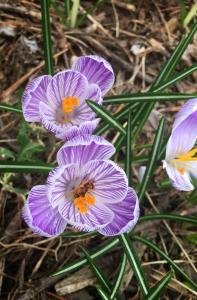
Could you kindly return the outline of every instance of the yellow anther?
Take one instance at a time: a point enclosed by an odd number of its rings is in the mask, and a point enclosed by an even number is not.
[[[78,106],[79,105],[79,101],[77,97],[73,96],[69,96],[62,99],[62,111],[67,114],[67,113],[71,113],[73,109],[74,106]]]
[[[191,150],[186,153],[185,153],[181,155],[176,158],[175,157],[176,162],[180,162],[193,161],[197,161],[197,157],[194,156],[197,154],[197,148],[195,148]]]

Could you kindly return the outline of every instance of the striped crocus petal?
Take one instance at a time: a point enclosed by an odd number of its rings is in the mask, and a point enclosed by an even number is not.
[[[116,204],[108,204],[108,208],[109,208],[113,211],[114,215],[113,221],[103,228],[99,230],[100,233],[107,236],[112,236],[122,234],[126,232],[128,232],[132,230],[136,224],[138,220],[140,211],[139,208],[139,203],[138,198],[136,193],[133,189],[129,187],[128,190],[127,194],[124,200]]]
[[[194,187],[192,183],[191,182],[191,178],[188,172],[186,170],[185,172],[181,174],[175,167],[170,164],[168,164],[164,162],[164,166],[169,177],[171,183],[174,188],[181,191],[190,191],[194,190]]]
[[[195,100],[190,100],[185,104],[177,115],[173,128],[172,133],[170,137],[167,145],[166,156],[164,163],[164,167],[166,170],[171,181],[173,186],[178,189],[184,191],[189,191],[195,189],[191,181],[191,176],[196,177],[197,173],[196,165],[197,159],[196,155],[197,151],[195,145],[197,138],[197,99],[193,99]]]
[[[62,217],[59,213],[57,209],[52,207],[48,199],[47,192],[48,188],[47,185],[42,185],[33,187],[29,195],[25,205],[23,209],[23,216],[26,222],[33,232],[46,237],[56,236],[62,233],[65,228],[67,223]]]
[[[103,95],[109,91],[113,85],[114,83],[114,74],[113,70],[111,66],[104,58],[94,55],[91,55],[87,56],[82,56],[76,59],[75,63],[73,64],[72,69],[80,72],[85,75],[89,82],[93,83],[98,85]]]
[[[48,75],[44,75],[38,77],[34,79],[26,86],[22,99],[22,108],[24,117],[26,121],[31,122],[40,122],[39,106],[40,102],[48,103],[46,93],[47,87],[52,78],[52,77]]]
[[[128,180],[124,171],[115,163],[109,160],[92,160],[85,164],[82,170],[83,177],[88,179],[90,182],[94,182],[94,188],[92,193],[96,199],[102,203],[106,204],[111,203],[116,203],[120,202],[126,197],[128,185]]]
[[[192,109],[189,115],[188,109],[189,110],[188,106],[185,106],[185,115],[183,107],[177,116],[179,117],[175,120],[176,127],[174,125],[173,130],[168,142],[166,152],[166,156],[165,160],[168,161],[191,150],[194,146],[196,142],[197,138],[197,106],[195,111],[193,108],[193,106],[191,106]]]
[[[50,174],[48,180],[48,197],[51,204],[53,208],[58,208],[60,214],[64,220],[68,223],[81,230],[92,231],[103,227],[107,225],[113,218],[113,212],[101,201],[95,196],[93,205],[87,206],[87,212],[82,214],[75,203],[75,199],[78,196],[74,196],[79,189],[83,182],[92,184],[94,185],[96,183],[92,183],[92,178],[89,178],[86,173],[82,169],[82,167],[76,164],[71,164],[69,165],[60,167],[53,170]],[[92,194],[90,195],[95,195],[92,189],[87,192]]]
[[[76,163],[83,166],[83,165],[89,161],[94,160],[104,160],[108,159],[115,153],[115,149],[113,145],[103,138],[99,136],[91,135],[80,135],[70,140],[58,151],[57,156],[57,161],[59,165],[59,166],[66,165],[74,163]]]

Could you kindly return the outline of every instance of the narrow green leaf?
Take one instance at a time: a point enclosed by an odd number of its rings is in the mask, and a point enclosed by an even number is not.
[[[192,28],[188,35],[184,36],[174,51],[170,58],[166,63],[164,67],[160,73],[158,77],[154,83],[152,87],[152,88],[156,87],[163,82],[164,82],[170,79],[170,77],[175,69],[181,58],[184,52],[189,44],[192,40],[197,30],[197,21]]]
[[[185,69],[179,73],[174,77],[170,80],[168,80],[160,85],[158,85],[158,87],[154,89],[154,91],[155,93],[163,91],[165,89],[170,86],[175,84],[178,81],[182,80],[192,73],[197,70],[197,64],[195,64],[190,67]]]
[[[31,162],[21,161],[20,162],[14,161],[0,161],[0,172],[7,172],[26,173],[37,173],[42,172],[47,173],[51,171],[54,167],[54,166],[47,164],[39,164]]]
[[[52,54],[51,37],[50,18],[49,10],[50,2],[49,0],[41,0],[41,5],[42,23],[42,28],[44,44],[45,63],[45,70],[47,74],[53,75],[53,61]]]
[[[172,215],[160,215],[154,214],[156,215],[144,216],[139,218],[139,222],[148,221],[148,220],[150,216],[150,220],[171,220],[183,222],[187,222],[196,225],[196,218],[187,217]],[[111,239],[101,245],[92,251],[90,255],[92,259],[98,258],[99,257],[111,251],[114,247],[118,246],[119,242],[119,238],[117,237],[118,238]],[[54,273],[53,276],[60,276],[73,271],[87,264],[87,259],[83,257],[83,258],[80,259],[68,265],[62,269]],[[131,232],[129,235],[133,237]],[[139,238],[137,236],[133,236],[135,237]]]
[[[153,102],[164,102],[182,100],[186,100],[194,98],[197,98],[197,94],[193,94],[175,93],[160,93],[152,92],[148,92],[146,93],[132,94],[121,96],[113,96],[113,98],[109,98],[105,99],[104,104],[108,105],[109,104],[114,104],[112,105],[119,104],[136,102],[146,102],[144,103]]]
[[[86,250],[82,247],[80,247],[84,253],[87,260],[93,272],[97,279],[103,290],[109,293],[111,292],[111,285],[103,273],[99,269],[96,265],[93,260],[89,254],[87,250]]]
[[[118,238],[113,238],[115,239],[111,239],[104,243],[103,243],[93,251],[91,252],[90,253],[91,258],[94,259],[99,257],[111,251],[114,247],[118,245],[119,241]],[[52,276],[60,276],[72,271],[73,271],[81,267],[87,263],[87,258],[85,257],[82,258],[66,266],[62,269],[54,273]]]
[[[140,264],[138,256],[133,245],[128,236],[129,235],[125,233],[125,234],[120,235],[119,238],[122,245],[127,256],[129,262],[132,268],[139,285],[141,285],[140,286],[143,296],[146,296],[148,293],[148,284],[146,280],[145,276]]]
[[[16,107],[17,106],[13,106],[5,104],[0,104],[0,110],[3,110],[17,113],[21,114],[22,112],[22,110],[21,109]]]
[[[97,290],[99,294],[103,300],[109,300],[109,297],[107,293],[103,291],[104,290],[98,287]]]
[[[174,221],[190,223],[190,224],[197,225],[197,218],[192,217],[188,217],[182,216],[171,214],[154,214],[150,215],[146,215],[139,218],[138,222],[142,222],[158,220],[170,220]]]
[[[153,92],[154,93],[157,88],[163,83],[167,82],[170,78],[172,74],[180,60],[184,52],[189,44],[192,40],[195,33],[197,29],[197,22],[193,27],[189,34],[181,40],[176,48],[172,54],[169,60],[168,60],[153,84],[150,89],[149,92]],[[147,103],[143,105],[144,111],[144,115],[141,119],[140,122],[140,126],[137,128],[133,138],[134,143],[135,141],[139,135],[151,112],[154,107],[154,102],[151,103]]]
[[[173,274],[173,271],[171,271],[167,273],[155,286],[151,288],[149,294],[143,299],[146,300],[158,300],[163,292],[164,292],[172,278]]]
[[[118,139],[117,137],[115,144],[114,142],[114,146],[116,150],[115,154],[113,155],[111,159],[113,159],[120,150],[125,142],[125,135],[123,135],[119,134]]]
[[[77,17],[79,9],[80,4],[80,0],[73,0],[72,3],[73,3],[72,6],[70,13],[69,20],[70,18],[70,26],[73,28],[75,28],[76,24]]]
[[[135,104],[130,104],[124,107],[124,108],[114,115],[112,116],[117,120],[121,120],[125,117],[126,117],[130,109],[133,112],[139,105],[139,103],[133,103]],[[104,124],[97,128],[95,132],[96,135],[101,135],[107,130],[111,127],[110,126],[108,123],[104,123]]]
[[[156,162],[158,158],[159,153],[161,148],[161,144],[163,136],[164,126],[164,121],[163,117],[160,121],[160,123],[155,137],[153,145],[149,163],[147,167],[141,183],[140,186],[138,194],[139,200],[141,201],[145,193],[147,187],[152,175],[155,165]]]
[[[111,294],[110,296],[110,300],[114,300],[114,298],[116,295],[118,291],[122,281],[125,271],[127,261],[127,257],[125,253],[124,253],[122,257],[122,261],[121,261],[119,270],[118,271],[118,275],[116,280],[112,288]]]
[[[187,281],[194,290],[197,290],[197,285],[176,263],[155,244],[151,241],[141,236],[133,235],[130,237],[134,240],[138,240],[137,241],[141,242],[146,245],[157,253],[164,259],[168,262],[177,274],[178,274]]]
[[[126,131],[125,130],[119,122],[115,120],[114,116],[109,112],[101,106],[94,102],[90,100],[86,100],[86,101],[89,106],[95,113],[109,124],[114,128],[121,132],[124,135],[126,135]]]
[[[132,151],[131,147],[132,143],[132,136],[131,119],[131,111],[129,111],[128,118],[127,128],[126,141],[126,152],[125,167],[125,171],[127,175],[128,180],[128,184],[130,187],[131,183],[131,161]]]

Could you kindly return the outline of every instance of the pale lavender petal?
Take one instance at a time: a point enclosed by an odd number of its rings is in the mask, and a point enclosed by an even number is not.
[[[82,170],[83,177],[87,178],[87,180],[93,183],[94,187],[92,192],[95,198],[102,203],[106,204],[111,203],[117,203],[121,201],[126,197],[128,186],[128,180],[126,175],[124,171],[117,165],[113,162],[108,160],[94,160],[96,161],[91,161],[86,164]]]
[[[112,236],[122,234],[126,232],[128,232],[132,230],[136,224],[138,220],[140,211],[138,198],[136,193],[133,188],[132,190],[129,186],[127,195],[124,200],[119,203],[115,204],[110,204],[106,205],[114,212],[114,217],[111,223],[99,231],[102,234],[108,236]]]
[[[60,235],[65,229],[67,223],[58,212],[58,209],[54,209],[51,205],[48,199],[47,194],[47,185],[39,185],[41,186],[36,186],[31,190],[26,203],[23,209],[23,216],[27,224],[32,230],[34,232],[42,236],[48,237]]]
[[[63,204],[68,200],[72,200],[72,192],[73,188],[79,184],[80,184],[82,178],[80,175],[80,170],[78,165],[72,164],[74,165],[69,165],[55,168],[51,171],[47,180],[48,186],[48,198],[51,204],[54,208]]]
[[[47,104],[47,97],[46,93],[47,87],[52,78],[52,77],[48,75],[43,75],[45,76],[40,76],[34,79],[26,86],[22,99],[22,107],[25,120],[31,122],[40,122],[39,105],[40,102],[46,102]]]
[[[90,84],[88,88],[87,99],[90,100],[91,100],[99,104],[102,104],[103,103],[103,99],[101,93],[101,91],[97,84]]]
[[[101,90],[103,96],[107,91],[109,91],[110,90],[114,83],[114,75],[113,70],[111,66],[106,60],[101,57],[94,55],[90,55],[88,56],[82,56],[78,58],[75,62],[72,67],[73,70],[78,71],[85,75],[90,83],[93,83],[98,85]]]
[[[66,165],[74,163],[78,164],[82,166],[89,161],[94,160],[104,160],[108,159],[115,153],[115,149],[113,145],[103,138],[99,136],[83,135],[85,136],[78,136],[69,141],[58,151],[57,156],[57,161],[59,165],[59,166]]]
[[[72,124],[75,125],[79,126],[82,122],[87,121],[93,120],[96,116],[95,112],[90,108],[86,102],[87,101],[83,101],[75,110],[75,111],[74,115],[73,113]],[[97,85],[93,84],[90,84],[88,88],[86,99],[91,100],[99,104],[102,104],[103,100],[101,97],[101,93],[100,89]]]
[[[49,131],[56,134],[66,131],[65,132],[71,128],[72,128],[72,123],[70,122],[62,123],[62,124],[58,122],[57,117],[57,109],[54,107],[45,103],[40,103],[39,110],[40,108],[40,116],[42,125]]]
[[[84,135],[92,134],[96,128],[100,120],[100,119],[97,118],[91,121],[86,121],[82,122],[82,124],[78,126],[70,126],[70,127],[65,129],[65,128],[60,131],[56,134],[56,137],[65,141],[72,139],[77,136]]]
[[[47,88],[47,97],[50,103],[56,107],[58,106],[61,107],[62,99],[67,97],[70,96],[74,96],[78,98],[80,103],[81,103],[85,100],[87,96],[88,86],[88,82],[85,76],[78,72],[70,70],[60,72],[55,75],[52,79]]]
[[[175,120],[173,126],[173,130],[174,130],[185,120],[192,114],[196,111],[197,111],[197,98],[189,100],[185,103],[184,104],[180,110],[177,114],[175,118]]]
[[[194,111],[193,113],[189,115],[186,119],[177,126],[175,130],[173,130],[167,145],[166,156],[165,160],[168,161],[182,154],[186,153],[192,149],[196,142],[197,138],[197,111]]]
[[[86,231],[92,231],[100,229],[104,227],[111,222],[114,217],[113,213],[108,207],[96,200],[96,202],[93,206],[88,206],[88,210],[89,209],[87,213],[81,214],[79,211],[71,201],[67,201],[59,207],[59,211],[62,216],[68,223],[72,225],[79,230]]]
[[[169,164],[165,162],[164,163],[164,168],[166,168],[167,173],[172,184],[174,188],[175,188],[181,191],[192,191],[194,188],[193,184],[191,183],[191,179],[189,174],[186,172],[183,173],[185,174],[181,174],[176,168]]]

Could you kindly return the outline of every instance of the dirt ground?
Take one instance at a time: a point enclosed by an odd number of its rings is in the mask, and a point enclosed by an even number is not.
[[[110,95],[116,95],[128,92],[133,93],[146,91],[158,74],[180,39],[187,30],[181,26],[179,2],[174,0],[148,0],[122,1],[114,0],[112,1],[99,1],[99,5],[95,5],[96,1],[81,1],[79,19],[81,24],[75,29],[69,29],[58,15],[54,5],[51,6],[52,37],[55,72],[69,68],[75,57],[86,54],[95,54],[103,56],[112,64],[117,79]],[[0,228],[1,232],[0,245],[0,299],[19,300],[39,299],[82,300],[100,299],[95,289],[96,281],[88,265],[62,278],[51,278],[51,274],[62,266],[72,262],[83,255],[79,246],[83,245],[90,250],[102,243],[105,237],[95,237],[83,239],[57,238],[42,238],[32,233],[23,221],[21,215],[21,210],[25,202],[27,191],[37,184],[44,183],[47,174],[4,173],[0,175]],[[20,105],[22,91],[29,80],[44,73],[44,60],[40,5],[38,0],[5,1],[0,0],[0,90],[1,94],[0,103],[6,103],[10,105]],[[16,114],[3,111],[0,120],[0,149],[8,149],[14,156],[6,152],[6,156],[10,159],[37,161],[55,163],[55,154],[62,143],[49,134],[37,124],[26,124],[21,117]],[[151,239],[165,252],[180,265],[193,280],[197,279],[193,268],[196,258],[196,248],[187,237],[196,231],[194,227],[180,223],[154,221],[137,225],[134,231]],[[197,211],[197,196],[184,193],[180,193],[168,186],[161,187],[160,182],[167,178],[159,164],[149,190],[141,208],[141,214],[149,214],[157,212],[170,213],[187,216],[195,216]],[[168,125],[166,131],[167,136],[175,114],[179,109],[182,101],[164,103],[156,106],[136,145],[152,143],[160,114],[165,115]],[[152,285],[170,269],[169,265],[151,250],[140,244],[136,244],[145,271]],[[168,289],[162,299],[175,300],[197,299],[193,292],[178,278],[171,281]],[[120,248],[116,249],[96,262],[113,282],[116,276],[121,255]],[[128,265],[121,289],[126,300],[135,300],[140,299],[139,287]],[[196,92],[197,72],[194,73],[173,87],[168,91],[190,93]],[[185,52],[177,71],[192,65],[197,60],[197,40],[194,40]],[[32,143],[36,145],[33,152],[23,151],[24,143]],[[105,134],[111,141],[117,137],[112,129]],[[121,109],[123,105],[107,107],[114,113]],[[80,17],[93,5],[96,6],[84,19]],[[124,155],[124,147],[118,158],[120,165]],[[142,148],[137,154],[146,155],[148,150]],[[187,11],[191,8],[193,1],[186,1]],[[134,170],[134,183],[137,183],[137,166]],[[63,1],[54,1],[61,10]],[[2,154],[0,160],[5,160]]]

